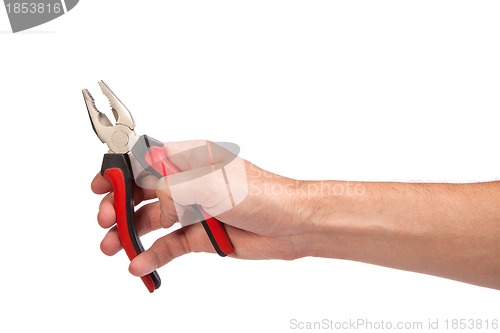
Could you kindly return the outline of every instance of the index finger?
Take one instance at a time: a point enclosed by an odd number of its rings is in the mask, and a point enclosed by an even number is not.
[[[112,191],[112,184],[103,176],[99,173],[93,178],[91,185],[91,189],[94,193],[99,194],[104,194],[108,192]]]
[[[94,193],[99,194],[105,194],[114,190],[113,189],[111,182],[104,177],[99,172],[94,178],[91,183],[91,188]],[[134,197],[134,201],[136,205],[144,200],[148,200],[152,199],[156,197],[156,191],[148,189],[143,189],[139,187],[134,184],[133,191]]]

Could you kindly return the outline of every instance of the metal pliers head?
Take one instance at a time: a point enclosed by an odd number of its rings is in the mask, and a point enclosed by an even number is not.
[[[135,124],[132,116],[128,109],[103,81],[98,82],[103,94],[108,98],[116,123],[113,125],[106,115],[98,110],[95,104],[95,100],[87,89],[83,89],[83,95],[91,122],[93,128],[96,134],[102,142],[107,144],[111,153],[122,154],[129,152],[137,141],[137,137],[134,131]]]

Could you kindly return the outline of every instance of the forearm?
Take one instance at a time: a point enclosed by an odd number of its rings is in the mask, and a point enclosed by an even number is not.
[[[468,184],[376,183],[324,182],[303,182],[300,187],[301,199],[309,209],[308,221],[318,232],[314,234],[315,244],[307,255],[353,260],[440,276],[471,283],[500,289],[500,182]]]

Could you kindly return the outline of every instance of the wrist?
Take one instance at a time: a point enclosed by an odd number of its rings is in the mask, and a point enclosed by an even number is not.
[[[296,204],[296,213],[300,219],[306,244],[303,244],[303,256],[322,257],[345,259],[350,259],[354,256],[355,244],[364,242],[368,237],[372,229],[368,225],[374,214],[370,213],[370,206],[365,184],[360,182],[336,181],[299,181],[297,187]]]

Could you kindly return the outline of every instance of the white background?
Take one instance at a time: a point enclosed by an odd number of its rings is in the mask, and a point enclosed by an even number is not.
[[[500,107],[500,2],[492,1],[130,1],[83,1],[61,18],[20,34],[12,34],[4,9],[0,8],[0,110],[2,127],[2,219],[0,249],[0,331],[5,332],[140,332],[290,332],[289,319],[305,321],[363,319],[393,321],[463,318],[500,319],[500,292],[429,276],[351,262],[311,258],[288,262],[273,261],[263,262],[242,261],[203,254],[186,255],[159,270],[164,285],[151,296],[139,280],[127,274],[128,261],[123,253],[111,258],[102,255],[98,245],[105,232],[95,223],[99,198],[90,192],[90,182],[100,166],[105,147],[92,132],[81,94],[82,87],[98,92],[97,80],[106,80],[134,114],[138,131],[168,141],[204,138],[216,141],[231,141],[240,145],[243,157],[273,172],[301,179],[470,181],[497,179],[500,172],[498,114]]]

